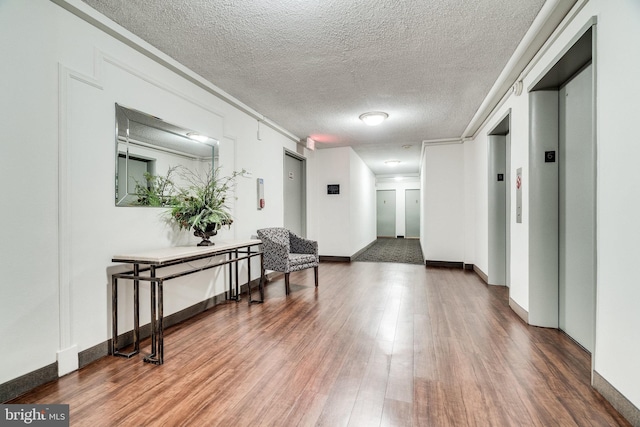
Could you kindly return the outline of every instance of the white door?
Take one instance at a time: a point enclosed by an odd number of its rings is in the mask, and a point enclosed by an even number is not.
[[[594,345],[595,287],[596,238],[595,229],[595,151],[592,126],[592,68],[591,64],[559,90],[559,96],[559,239],[559,327],[589,351],[593,353]]]
[[[306,237],[305,206],[305,192],[304,159],[299,158],[285,152],[284,161],[284,227],[292,231],[299,236]]]
[[[377,190],[377,237],[396,237],[396,190]]]
[[[410,238],[419,238],[420,234],[420,190],[416,189],[407,189],[405,192],[405,237]]]

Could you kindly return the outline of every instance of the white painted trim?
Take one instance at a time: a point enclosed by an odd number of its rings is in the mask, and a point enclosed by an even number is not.
[[[210,113],[219,117],[224,120],[224,116],[221,112],[212,109],[206,104],[202,103],[195,99],[188,96],[182,92],[162,82],[151,77],[142,71],[130,66],[124,61],[122,61],[111,55],[103,51],[96,49],[95,55],[94,72],[96,78],[102,75],[102,68],[104,63],[110,64],[133,76],[142,80],[160,89],[186,101]]]
[[[279,125],[216,86],[180,63],[114,22],[79,0],[49,0],[52,2],[128,46],[206,91],[248,115],[263,123],[279,133],[295,142],[300,143],[301,138],[293,134]]]
[[[58,375],[60,377],[76,370],[79,368],[79,364],[78,349],[77,345],[73,345],[73,346],[59,350],[57,353],[58,371]]]
[[[180,91],[154,78],[99,49],[95,49],[94,58],[93,76],[88,76],[80,72],[67,67],[62,63],[58,63],[58,231],[58,291],[59,313],[59,332],[58,371],[61,376],[78,369],[78,346],[74,344],[72,331],[73,325],[71,301],[71,254],[72,250],[71,233],[71,225],[73,220],[71,216],[73,200],[70,192],[71,184],[69,174],[70,163],[69,158],[68,125],[73,119],[70,115],[69,108],[69,82],[73,80],[99,90],[105,90],[102,80],[104,64],[109,64],[170,94],[186,101],[212,114],[221,118],[224,124],[224,115]]]
[[[504,101],[514,83],[522,79],[522,72],[533,62],[539,60],[541,47],[550,46],[549,39],[559,32],[556,26],[566,19],[567,13],[572,13],[569,22],[583,6],[582,4],[572,12],[568,10],[576,4],[577,0],[548,0],[544,5],[518,46],[463,133],[461,138],[475,137],[493,111],[499,107]],[[548,29],[551,25],[555,29]],[[589,0],[579,0],[585,2]]]
[[[75,365],[77,370],[77,347],[72,344],[72,329],[73,323],[72,319],[71,296],[70,288],[71,284],[70,274],[71,268],[71,230],[70,226],[72,219],[70,214],[72,201],[69,190],[70,186],[69,173],[69,153],[67,125],[71,119],[68,112],[68,82],[72,79],[84,83],[97,89],[102,90],[101,82],[71,70],[59,62],[58,67],[58,201],[58,289],[59,311],[59,348],[75,351]],[[69,352],[65,352],[62,356],[65,361],[64,366],[59,366],[59,372],[68,367],[73,366],[73,362],[67,362]]]

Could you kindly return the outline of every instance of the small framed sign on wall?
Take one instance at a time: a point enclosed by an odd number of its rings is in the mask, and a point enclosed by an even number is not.
[[[340,185],[338,184],[329,184],[331,185],[327,185],[327,194],[331,195],[335,195],[340,194]]]

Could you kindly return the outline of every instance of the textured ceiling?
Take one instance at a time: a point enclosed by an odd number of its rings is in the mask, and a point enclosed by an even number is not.
[[[82,0],[92,7],[300,138],[310,136],[317,141],[317,147],[352,146],[376,174],[418,172],[420,147],[423,140],[460,137],[543,5],[543,0],[185,0]],[[357,118],[361,113],[375,110],[389,113],[388,121],[377,127],[368,127]],[[384,160],[393,158],[404,161],[392,171],[384,165]]]

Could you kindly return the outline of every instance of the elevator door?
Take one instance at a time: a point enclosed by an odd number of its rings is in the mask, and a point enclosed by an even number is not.
[[[488,195],[489,210],[488,239],[489,247],[488,284],[497,285],[503,286],[507,285],[508,252],[507,231],[509,224],[509,219],[507,173],[507,145],[508,135],[489,135],[488,139],[489,147],[489,172]]]
[[[596,260],[595,231],[595,150],[592,126],[593,117],[592,104],[592,66],[590,65],[559,90],[559,229],[559,327],[589,351],[593,352],[594,345],[595,287],[595,264]]]

